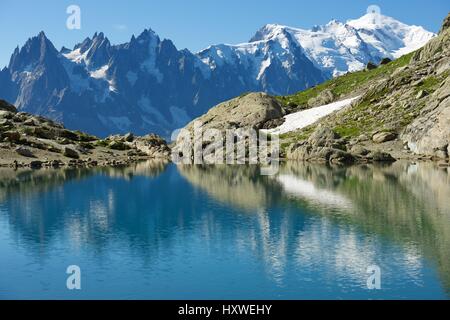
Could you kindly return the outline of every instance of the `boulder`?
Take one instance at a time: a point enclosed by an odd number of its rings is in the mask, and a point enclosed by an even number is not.
[[[350,149],[350,153],[357,156],[367,156],[370,152],[370,151],[359,145],[355,145]]]
[[[36,160],[34,162],[33,160],[30,164],[30,167],[33,169],[39,169],[41,168],[43,164],[42,161]]]
[[[69,158],[75,159],[79,159],[79,155],[78,152],[70,148],[66,147],[65,147],[63,151],[63,155]]]
[[[123,151],[125,150],[129,150],[130,148],[130,146],[129,146],[123,142],[119,141],[113,141],[109,143],[108,146],[110,149]]]
[[[41,127],[34,127],[32,131],[32,135],[43,139],[55,139],[55,133],[48,129],[49,128]]]
[[[79,137],[77,134],[71,131],[66,129],[63,129],[59,131],[58,134],[59,137],[68,139],[72,141],[78,141]]]
[[[372,138],[373,142],[378,143],[382,143],[394,140],[397,138],[397,134],[396,134],[392,132],[379,132],[381,133],[376,133]]]
[[[313,107],[320,106],[332,103],[334,100],[335,102],[336,97],[331,90],[326,90],[322,92],[317,96],[308,100],[308,106]]]
[[[61,164],[60,161],[56,160],[54,160],[50,162],[50,166],[54,168],[56,168],[60,167]]]
[[[313,133],[308,140],[290,146],[287,151],[287,159],[313,162],[349,164],[354,162],[355,160],[354,156],[344,150],[346,148],[340,140],[340,136],[328,127],[318,127]]]
[[[318,147],[330,147],[335,144],[337,139],[340,139],[340,136],[335,132],[329,128],[327,127],[318,127],[311,135],[308,140],[308,142],[311,146]]]
[[[212,108],[204,115],[194,120],[185,127],[186,130],[192,131],[196,122],[203,124],[203,130],[212,129],[223,130],[227,129],[246,128],[261,129],[268,121],[284,117],[284,112],[278,101],[274,98],[264,93],[250,93],[222,103]]]
[[[388,153],[379,151],[376,151],[369,154],[368,157],[372,159],[373,162],[394,162],[397,160]]]
[[[15,149],[15,150],[18,154],[23,156],[26,157],[30,157],[30,158],[34,157],[34,155],[30,149],[23,147],[19,147]]]

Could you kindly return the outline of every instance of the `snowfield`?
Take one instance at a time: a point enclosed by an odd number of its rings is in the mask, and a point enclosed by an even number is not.
[[[295,113],[285,116],[285,120],[284,124],[277,128],[268,130],[264,130],[264,132],[272,134],[283,134],[305,128],[315,123],[319,120],[331,114],[336,111],[340,110],[349,105],[354,101],[360,97],[351,98],[329,104],[313,108]]]

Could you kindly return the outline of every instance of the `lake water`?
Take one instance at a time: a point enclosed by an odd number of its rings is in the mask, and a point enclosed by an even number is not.
[[[296,163],[283,163],[277,176],[261,176],[258,168],[249,166],[177,166],[160,162],[148,162],[125,168],[24,171],[0,170],[0,299],[273,299],[450,299],[450,171],[431,164],[396,163],[390,166],[331,167]],[[66,268],[75,264],[81,268],[81,290],[68,290],[66,286]],[[369,290],[367,268],[378,265],[380,272],[377,276],[381,289]]]

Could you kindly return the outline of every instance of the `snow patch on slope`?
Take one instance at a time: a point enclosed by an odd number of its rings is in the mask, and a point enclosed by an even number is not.
[[[319,120],[327,116],[336,111],[340,110],[345,107],[349,105],[360,97],[355,97],[336,102],[330,104],[317,107],[302,111],[285,116],[285,122],[281,126],[274,129],[268,130],[264,130],[265,132],[273,134],[283,134],[305,128],[315,123]]]

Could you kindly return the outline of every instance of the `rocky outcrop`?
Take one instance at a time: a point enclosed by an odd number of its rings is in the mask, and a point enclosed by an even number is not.
[[[104,140],[108,143],[109,148],[116,150],[130,150],[127,154],[142,154],[154,158],[169,159],[171,155],[171,151],[166,141],[157,135],[151,134],[144,136],[139,136],[135,137],[132,133],[128,133],[122,136],[120,135],[111,136]]]
[[[16,168],[24,166],[35,168],[46,167],[75,166],[120,165],[142,160],[157,158],[170,160],[170,150],[165,141],[157,135],[149,135],[142,137],[136,137],[130,133],[124,136],[114,136],[104,140],[78,131],[72,131],[65,128],[60,124],[42,117],[20,112],[12,105],[0,99],[0,166],[12,166]]]
[[[145,136],[136,138],[133,142],[134,147],[147,155],[153,158],[162,158],[166,159],[170,158],[171,150],[168,146],[165,140],[158,136],[154,134],[150,134]]]
[[[425,47],[421,49],[414,55],[413,64],[420,65],[426,65],[428,68],[427,78],[432,80],[444,76],[445,80],[438,84],[436,91],[427,96],[424,107],[419,115],[404,131],[401,137],[411,151],[417,154],[425,155],[443,159],[448,158],[450,154],[450,78],[448,78],[450,71],[450,14],[444,22],[439,36],[429,42]]]
[[[196,122],[201,124],[204,130],[211,129],[221,130],[243,128],[262,129],[266,123],[283,117],[284,113],[282,107],[276,99],[264,93],[249,93],[225,102],[218,105],[209,110],[206,114],[192,121],[185,129],[192,130]]]
[[[286,156],[289,160],[295,160],[311,162],[338,164],[366,163],[373,162],[392,162],[396,161],[391,154],[377,150],[370,151],[357,143],[360,141],[351,141],[343,138],[330,128],[319,126],[307,140],[293,144],[288,148]]]
[[[319,126],[329,128],[335,132],[339,132],[347,141],[346,149],[339,149],[351,153],[357,160],[382,161],[392,161],[396,159],[419,159],[447,160],[450,154],[450,54],[450,14],[444,22],[441,32],[423,47],[412,54],[380,66],[374,71],[367,71],[349,75],[323,86],[319,91],[326,99],[328,90],[339,92],[346,91],[341,84],[354,86],[354,91],[361,92],[361,97],[349,107],[332,114],[313,125],[288,136],[283,144],[296,143],[289,150],[287,156],[296,159],[324,159],[328,161],[331,150],[324,150],[322,145],[315,148],[310,140],[304,141],[305,137],[309,137],[311,132]],[[303,96],[314,95],[314,92],[305,92]],[[356,84],[360,79],[367,79],[360,85]],[[303,99],[302,94],[297,94],[298,99]],[[358,139],[364,135],[367,139]]]
[[[308,140],[295,144],[291,145],[287,152],[287,158],[291,160],[295,160],[328,163],[352,163],[356,161],[355,157],[346,151],[345,143],[344,142],[337,133],[328,128],[319,127],[310,137]]]
[[[450,151],[450,77],[446,82],[431,96],[420,116],[411,124],[405,130],[402,137],[411,151],[417,154],[422,154],[444,159],[449,157]]]
[[[397,136],[398,135],[392,132],[382,132],[374,134],[372,138],[373,142],[378,143],[378,144],[394,140]]]

